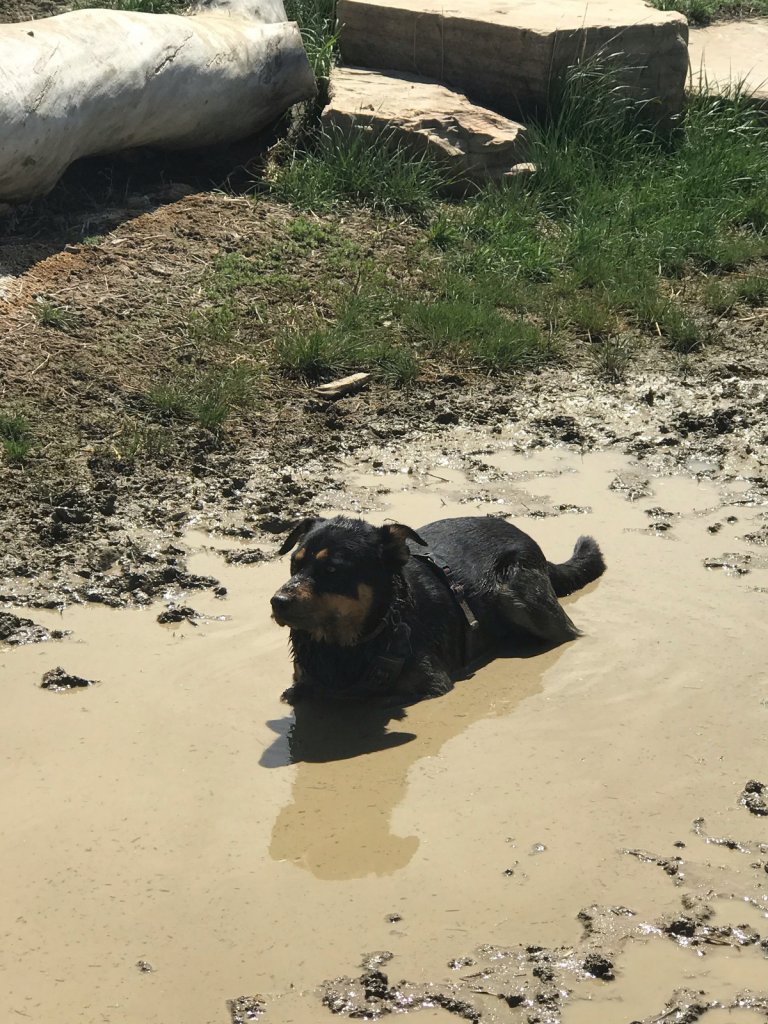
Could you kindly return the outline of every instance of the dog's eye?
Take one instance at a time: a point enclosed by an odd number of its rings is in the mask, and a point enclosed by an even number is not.
[[[335,566],[330,565],[325,567],[325,570],[326,574],[331,575],[336,574],[337,570]]]

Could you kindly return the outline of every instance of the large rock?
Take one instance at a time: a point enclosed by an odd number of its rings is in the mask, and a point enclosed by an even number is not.
[[[168,149],[191,149],[245,138],[270,124],[291,105],[315,96],[315,81],[297,24],[287,22],[282,0],[203,0],[193,16],[158,15],[118,10],[83,9],[27,23],[0,25],[0,200],[24,200],[49,192],[69,164],[80,157],[146,146]]]
[[[553,83],[567,66],[596,55],[614,56],[622,71],[622,80],[640,98],[654,101],[657,117],[664,120],[683,109],[687,64],[687,20],[679,13],[658,11],[639,0],[464,0],[454,7],[442,0],[337,0],[341,50],[345,63],[371,68],[391,69],[430,77],[464,91],[472,99],[514,117],[546,109]]]
[[[768,19],[754,19],[713,25],[705,28],[691,30],[689,48],[692,86],[708,92],[730,92],[737,89],[749,95],[755,102],[768,109]]]
[[[324,124],[346,133],[361,127],[387,139],[416,156],[427,155],[446,166],[451,180],[459,190],[468,183],[479,185],[499,180],[519,170],[521,163],[527,159],[526,129],[522,125],[472,103],[463,95],[429,79],[392,72],[388,74],[356,68],[335,68],[330,82],[330,101],[322,116]]]

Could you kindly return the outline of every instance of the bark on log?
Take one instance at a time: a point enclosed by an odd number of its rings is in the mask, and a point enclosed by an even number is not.
[[[195,148],[245,138],[269,124],[293,104],[314,96],[316,85],[296,24],[287,22],[282,0],[212,0],[198,6],[190,16],[156,15],[98,9],[82,10],[32,22],[0,25],[0,200],[24,200],[47,193],[72,162],[80,157],[150,145],[167,149]]]

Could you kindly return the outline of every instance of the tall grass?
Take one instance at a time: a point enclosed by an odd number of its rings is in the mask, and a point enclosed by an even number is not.
[[[705,332],[676,294],[675,280],[692,271],[729,272],[768,255],[768,128],[742,95],[716,98],[694,94],[685,117],[670,138],[651,131],[643,109],[621,85],[611,68],[592,63],[569,70],[551,120],[531,130],[531,152],[539,170],[532,177],[503,189],[489,189],[469,203],[444,215],[433,241],[443,254],[441,264],[462,280],[464,293],[483,294],[496,305],[536,314],[604,337],[616,335],[627,318],[640,328],[661,335],[678,351],[690,352],[705,340]]]

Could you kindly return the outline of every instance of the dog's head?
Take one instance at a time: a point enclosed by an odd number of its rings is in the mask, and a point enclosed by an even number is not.
[[[422,545],[426,543],[409,527],[396,523],[375,527],[363,521],[339,516],[329,520],[318,518],[306,519],[296,525],[280,548],[280,555],[294,549],[291,559],[291,577],[271,598],[273,617],[279,625],[308,633],[314,639],[349,647],[356,644],[381,620],[390,603],[394,579],[410,556],[406,540]]]

